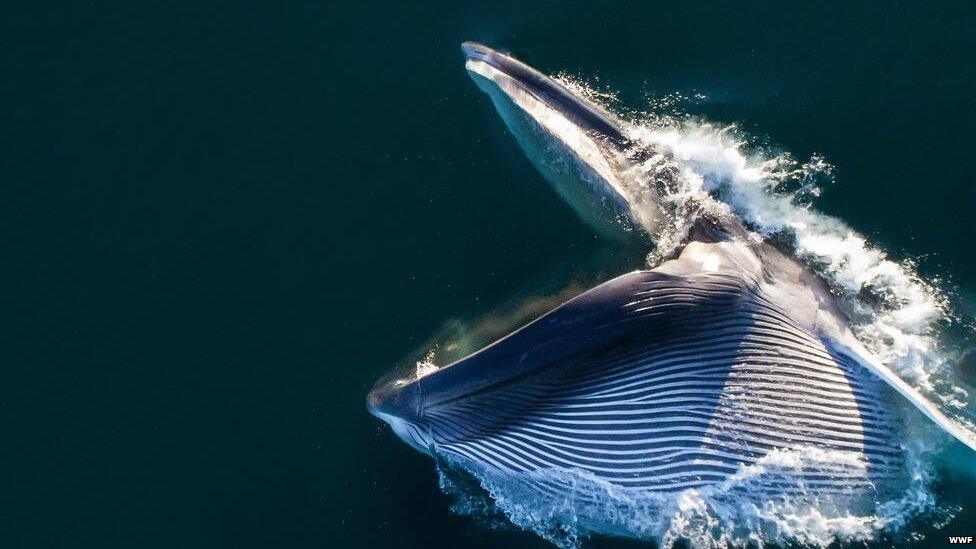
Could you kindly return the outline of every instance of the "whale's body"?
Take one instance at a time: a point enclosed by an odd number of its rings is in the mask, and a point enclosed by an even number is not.
[[[789,472],[761,477],[749,488],[753,504],[803,488],[820,497],[836,497],[868,506],[906,473],[894,399],[900,393],[941,427],[972,447],[971,437],[870,356],[854,336],[825,284],[796,260],[754,237],[733,217],[703,216],[695,225],[680,256],[655,268],[626,274],[586,292],[482,350],[427,375],[379,384],[368,397],[369,410],[392,425],[397,434],[416,449],[451,460],[479,473],[516,479],[536,497],[580,501],[573,518],[596,531],[641,534],[600,511],[599,496],[579,488],[583,483],[632,494],[664,494],[727,485],[753,468],[777,463]],[[546,175],[583,217],[606,229],[600,218],[626,212],[636,223],[648,223],[633,212],[633,197],[617,178],[619,153],[628,145],[625,133],[613,118],[529,67],[479,44],[463,45],[471,75],[487,93],[531,157],[557,145],[586,185],[573,190],[566,175]],[[546,146],[531,142],[532,134],[546,135]],[[786,454],[797,458],[785,464],[775,459]],[[553,167],[539,160],[543,174]]]

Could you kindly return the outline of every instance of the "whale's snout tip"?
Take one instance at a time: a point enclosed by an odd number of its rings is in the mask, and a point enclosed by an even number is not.
[[[387,423],[400,438],[419,451],[424,452],[431,452],[431,439],[426,435],[429,430],[421,416],[422,401],[418,392],[417,384],[390,379],[381,379],[368,394],[366,401],[366,407],[372,415]]]
[[[473,41],[466,41],[461,44],[462,52],[467,59],[483,59],[491,54],[494,50],[480,43]]]
[[[397,417],[417,419],[419,411],[419,401],[416,384],[411,383],[396,377],[396,372],[380,379],[367,395],[366,402],[367,410],[373,415],[380,418]]]
[[[366,400],[366,406],[368,411],[375,416],[379,416],[383,402],[383,398],[380,392],[373,388],[368,394]]]

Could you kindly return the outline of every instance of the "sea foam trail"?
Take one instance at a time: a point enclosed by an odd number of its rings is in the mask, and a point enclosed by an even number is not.
[[[757,235],[785,247],[824,278],[844,308],[860,341],[886,366],[963,428],[976,433],[976,415],[967,390],[955,374],[951,358],[957,356],[940,336],[940,326],[951,317],[946,298],[937,285],[921,279],[911,261],[896,261],[841,220],[821,213],[811,207],[823,184],[833,180],[832,166],[819,156],[801,164],[787,153],[773,153],[749,146],[749,137],[734,126],[716,125],[700,119],[656,113],[625,114],[627,134],[636,145],[629,158],[620,159],[621,177],[636,198],[632,207],[640,208],[642,196],[665,203],[661,213],[643,227],[656,247],[646,261],[653,268],[681,250],[693,219],[702,211],[730,211],[742,218]],[[574,546],[593,533],[656,539],[666,547],[683,538],[696,546],[754,545],[787,542],[824,546],[836,541],[870,540],[882,532],[899,531],[920,514],[945,515],[949,512],[937,506],[930,489],[933,479],[932,454],[947,440],[909,404],[893,395],[892,402],[902,407],[906,468],[904,481],[870,502],[825,498],[797,482],[799,470],[826,470],[851,456],[805,448],[774,451],[756,464],[747,465],[722,484],[675,493],[649,493],[624,489],[577,470],[542,472],[547,479],[561,475],[575,487],[572,494],[558,503],[533,491],[534,475],[500,475],[477,464],[454,461],[440,463],[442,489],[456,496],[456,511],[484,517],[500,512],[510,521],[561,546]],[[621,111],[610,97],[565,76],[559,80],[579,94],[611,111]],[[772,481],[793,486],[774,499],[762,488]],[[457,479],[458,474],[474,480],[488,499],[477,497]],[[656,107],[673,108],[678,101],[673,97],[657,102]]]

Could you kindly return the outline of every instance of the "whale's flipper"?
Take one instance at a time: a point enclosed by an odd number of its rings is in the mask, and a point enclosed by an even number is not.
[[[971,449],[976,451],[976,434],[945,414],[936,404],[922,394],[880,361],[855,339],[850,338],[843,341],[832,340],[828,342],[831,352],[852,360],[875,375],[899,393],[940,428],[947,433]]]

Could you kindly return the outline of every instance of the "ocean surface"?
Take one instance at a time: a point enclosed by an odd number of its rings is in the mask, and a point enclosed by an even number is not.
[[[927,312],[937,350],[909,366],[961,387],[976,382],[976,257],[974,152],[976,148],[976,3],[959,1],[784,4],[780,2],[514,2],[204,3],[33,3],[5,6],[0,19],[0,361],[5,378],[0,391],[0,547],[465,547],[549,547],[537,534],[511,526],[492,512],[458,514],[458,501],[443,492],[432,460],[410,449],[365,409],[365,395],[376,380],[396,367],[410,367],[438,337],[477,342],[515,322],[509,312],[532,297],[570,295],[646,263],[646,250],[623,249],[593,233],[541,178],[464,69],[459,43],[477,39],[592,92],[613,92],[608,106],[646,121],[666,116],[696,145],[730,134],[745,163],[790,158],[811,177],[784,181],[802,206],[840,220],[923,286],[884,286],[880,301],[918,290],[939,307]],[[944,545],[948,536],[976,536],[976,458],[957,443],[946,441],[930,459],[929,511],[867,545]],[[598,537],[583,543],[595,547],[635,547],[638,542]],[[848,258],[837,281],[862,265]]]

